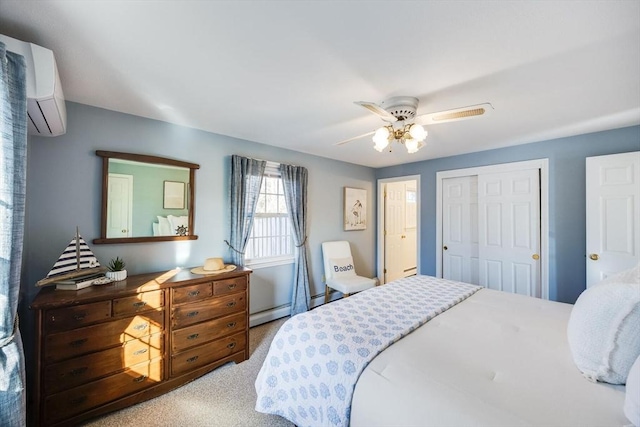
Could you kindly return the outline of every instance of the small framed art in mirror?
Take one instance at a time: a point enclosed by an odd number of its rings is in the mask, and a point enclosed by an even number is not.
[[[100,238],[92,240],[94,244],[127,243],[198,239],[194,232],[195,180],[195,172],[200,165],[177,160],[155,156],[97,150],[96,154],[103,159],[102,188],[101,230]]]

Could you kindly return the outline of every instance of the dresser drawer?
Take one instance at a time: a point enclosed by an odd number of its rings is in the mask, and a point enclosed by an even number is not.
[[[111,316],[111,301],[108,300],[99,302],[48,310],[44,318],[44,326],[47,331],[56,331],[67,330],[83,326],[101,321],[108,320]]]
[[[164,293],[161,289],[156,291],[146,292],[134,296],[115,299],[113,301],[113,316],[130,315],[154,309],[162,308],[165,304],[164,297]]]
[[[138,315],[134,317],[125,318],[105,323],[48,335],[45,340],[44,351],[44,359],[46,363],[61,360],[99,350],[121,345],[128,341],[162,331],[164,327],[164,311],[160,310]]]
[[[123,372],[50,396],[45,399],[45,425],[64,419],[92,408],[156,384],[163,380],[162,359],[134,365]]]
[[[206,283],[203,283],[194,285],[181,287],[172,289],[172,300],[174,304],[179,304],[188,302],[199,301],[212,296],[213,294],[211,281]]]
[[[199,345],[236,332],[246,330],[246,312],[242,312],[237,314],[207,321],[172,332],[172,350],[176,352],[181,351],[194,346]]]
[[[174,328],[178,328],[189,325],[202,322],[211,319],[247,310],[246,309],[246,293],[237,293],[219,297],[215,297],[199,302],[178,306],[173,309],[172,318],[172,324]]]
[[[190,371],[196,368],[201,367],[238,352],[244,350],[246,345],[246,334],[243,332],[217,340],[172,356],[171,365],[171,375],[174,376]]]
[[[86,383],[90,381],[119,371],[137,364],[163,356],[163,333],[156,334],[129,341],[120,346],[50,365],[45,368],[44,379],[45,393],[48,395]]]
[[[247,286],[247,282],[246,277],[240,277],[223,280],[213,282],[214,291],[214,295],[221,295],[236,292],[242,291],[246,290]]]

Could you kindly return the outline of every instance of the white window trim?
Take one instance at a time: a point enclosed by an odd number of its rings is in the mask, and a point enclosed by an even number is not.
[[[291,264],[295,263],[295,248],[294,250],[294,254],[287,256],[279,256],[255,259],[245,259],[245,266],[246,266],[252,269],[259,269],[272,267]],[[279,169],[280,163],[269,161],[267,162],[264,173],[264,177],[269,176],[274,177],[276,176],[281,179],[281,174]],[[256,214],[257,216],[261,214]]]
[[[271,257],[267,259],[246,260],[244,265],[252,269],[258,269],[278,266],[282,265],[293,264],[295,261],[295,257],[292,256],[288,257]]]

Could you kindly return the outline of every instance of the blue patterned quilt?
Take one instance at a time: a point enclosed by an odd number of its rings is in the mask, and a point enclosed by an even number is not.
[[[370,361],[383,350],[439,314],[475,293],[482,287],[428,276],[411,276],[345,298],[292,317],[281,328],[275,336],[255,384],[257,394],[256,411],[279,415],[299,426],[348,426],[353,392],[358,378]]]

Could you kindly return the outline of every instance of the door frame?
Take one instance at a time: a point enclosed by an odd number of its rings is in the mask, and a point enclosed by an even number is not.
[[[421,256],[420,257],[421,249],[420,241],[421,231],[421,189],[420,175],[410,175],[391,178],[378,179],[377,184],[377,237],[377,276],[380,284],[384,284],[385,253],[385,243],[384,226],[385,222],[384,203],[384,186],[388,183],[406,181],[416,181],[416,208],[417,222],[416,229],[417,237],[416,241],[417,261],[417,267],[416,274],[420,274],[421,268],[420,264]]]
[[[490,173],[496,173],[516,171],[524,169],[538,169],[540,173],[540,270],[541,299],[549,299],[549,228],[549,212],[548,207],[549,175],[548,158],[533,160],[451,170],[436,172],[436,277],[442,277],[442,222],[442,183],[443,179]]]

